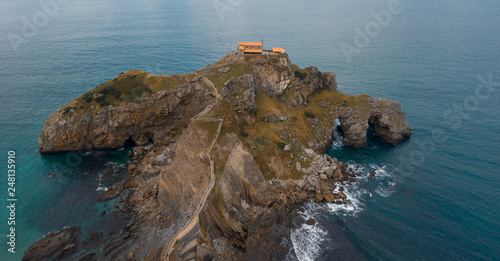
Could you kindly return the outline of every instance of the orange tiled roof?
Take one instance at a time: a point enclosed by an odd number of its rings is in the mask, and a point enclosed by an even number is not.
[[[264,45],[260,42],[240,42],[242,43],[238,43],[238,45],[251,46],[262,46]]]
[[[286,51],[282,48],[272,48],[272,52],[286,53],[284,52]]]

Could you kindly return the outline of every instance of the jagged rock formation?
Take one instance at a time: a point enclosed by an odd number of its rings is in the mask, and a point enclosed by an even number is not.
[[[76,226],[72,227],[66,228],[56,233],[51,233],[46,236],[41,240],[31,246],[26,252],[22,260],[24,261],[33,260],[45,260],[51,258],[55,260],[60,260],[75,252],[76,248],[76,240],[81,229],[81,228]]]
[[[114,259],[131,257],[146,260],[164,260],[166,256],[165,244],[185,223],[194,212],[211,180],[210,161],[205,152],[214,135],[218,122],[217,117],[224,117],[221,133],[210,155],[215,163],[215,185],[208,195],[207,202],[198,216],[199,222],[174,245],[170,260],[210,259],[214,257],[219,260],[282,260],[292,253],[286,243],[294,218],[294,207],[310,199],[320,202],[346,204],[344,193],[332,191],[355,180],[356,175],[334,158],[322,155],[332,142],[336,118],[340,120],[344,136],[344,144],[359,147],[366,145],[368,128],[388,143],[397,144],[412,133],[398,102],[373,98],[368,95],[346,95],[337,91],[336,74],[319,72],[315,66],[301,69],[290,61],[287,55],[238,55],[231,52],[219,62],[195,72],[181,76],[153,76],[139,70],[125,73],[76,99],[48,117],[39,139],[42,154],[77,150],[121,148],[128,139],[139,145],[135,149],[128,169],[131,176],[98,198],[103,201],[120,196],[120,208],[134,216],[130,233],[145,234],[146,246],[128,236],[101,256]],[[204,116],[215,121],[193,121],[192,117],[214,101],[217,96],[214,86],[223,98]],[[156,228],[162,228],[160,233],[150,234]],[[141,146],[153,140],[154,146]],[[259,244],[263,237],[268,244]]]
[[[366,135],[368,127],[372,127],[375,134],[387,142],[392,144],[396,144],[400,142],[405,138],[410,137],[412,129],[407,122],[405,118],[405,113],[401,111],[400,105],[398,102],[390,100],[373,98],[367,95],[356,95],[355,98],[362,102],[358,105],[348,108],[344,108],[340,114],[339,117],[344,135],[344,144],[358,147],[362,147],[366,145],[367,139]]]

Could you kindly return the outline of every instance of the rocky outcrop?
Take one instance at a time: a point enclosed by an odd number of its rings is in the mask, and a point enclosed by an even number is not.
[[[115,206],[134,217],[125,229],[119,244],[114,242],[102,256],[109,259],[160,260],[170,249],[168,242],[190,220],[189,227],[172,245],[171,260],[188,260],[195,257],[225,260],[282,260],[291,252],[286,242],[293,224],[295,206],[312,199],[318,202],[348,204],[348,193],[343,193],[343,187],[354,181],[357,174],[336,159],[323,154],[333,140],[335,121],[338,117],[346,145],[360,147],[366,145],[368,128],[372,128],[373,132],[388,143],[395,144],[410,136],[412,131],[398,102],[373,98],[367,95],[346,95],[337,91],[336,74],[320,72],[315,66],[302,69],[291,63],[287,55],[238,55],[231,53],[222,60],[195,73],[182,76],[153,76],[137,70],[125,73],[69,103],[49,117],[39,138],[40,152],[45,153],[79,150],[120,148],[128,141],[138,144],[129,154],[131,161],[128,167],[129,177],[100,195],[97,200],[104,201],[119,197]],[[206,154],[219,122],[218,117],[223,117],[222,128],[210,155]],[[211,110],[196,122],[192,117],[210,104]],[[216,86],[223,99],[211,105],[218,95],[211,86]],[[143,146],[149,141],[155,142],[153,146]],[[215,184],[212,189],[212,166]],[[135,241],[137,234],[145,236]],[[69,249],[60,252],[68,253]]]
[[[379,99],[371,97],[367,95],[357,95],[353,97],[358,101],[352,107],[344,107],[339,117],[341,123],[341,127],[344,135],[344,144],[349,146],[362,147],[366,145],[368,128],[371,127],[374,133],[385,141],[392,144],[396,144],[400,142],[405,138],[410,137],[412,129],[409,125],[405,117],[405,113],[401,109],[399,102],[385,99]]]
[[[249,151],[245,147],[240,140],[233,136],[234,142],[230,153],[228,157],[218,184],[221,197],[225,204],[226,205],[232,205],[241,206],[241,200],[251,203],[258,203],[262,201],[261,197],[257,192],[257,190],[262,190],[265,186],[265,180],[258,165]]]
[[[252,66],[251,74],[254,78],[256,93],[262,93],[271,97],[277,95],[281,95],[287,88],[291,82],[295,80],[294,72],[292,66],[292,64],[287,54],[283,54],[276,57],[261,55],[249,57],[245,60],[245,64]],[[238,55],[234,54],[230,54],[229,57]],[[233,58],[232,60],[237,60]]]
[[[100,202],[103,202],[108,201],[115,198],[121,193],[123,189],[122,186],[118,185],[114,185],[106,191],[98,196],[97,200]]]
[[[409,125],[405,117],[405,113],[401,111],[401,107],[399,102],[390,100],[382,99],[374,99],[373,103],[376,104],[376,108],[373,113],[371,113],[369,120],[369,124],[373,129],[374,133],[388,143],[395,144],[400,143],[404,139],[411,136],[412,129]]]
[[[76,241],[78,234],[81,228],[76,226],[74,227],[69,227],[55,233],[50,233],[42,239],[34,244],[26,251],[22,261],[29,261],[44,260],[49,258],[53,258],[54,260],[58,260],[62,259],[72,253],[76,250]]]
[[[190,118],[215,99],[213,91],[208,88],[201,77],[194,77],[190,80],[176,80],[163,76],[154,76],[138,71],[132,71],[121,75],[107,83],[111,90],[116,90],[127,84],[142,84],[146,90],[158,90],[148,95],[144,94],[132,102],[126,102],[116,103],[104,106],[95,103],[96,98],[90,103],[86,102],[86,96],[80,97],[67,104],[47,118],[42,131],[39,136],[40,152],[45,153],[98,149],[116,149],[122,147],[127,140],[141,146],[151,140],[158,145],[167,145],[175,139],[179,131],[186,126]],[[125,97],[130,97],[134,93],[124,93]],[[109,89],[104,89],[96,93],[103,95],[104,91]],[[140,83],[131,82],[141,77]],[[179,85],[169,86],[176,83]]]
[[[338,89],[336,78],[337,74],[330,72],[320,72],[317,67],[311,66],[301,70],[297,70],[294,72],[295,80],[290,87],[292,92],[291,99],[291,104],[294,106],[303,105],[305,101],[307,105],[307,99],[311,97],[316,91],[321,89],[334,91]]]
[[[275,59],[268,59],[263,63],[257,60],[260,58],[266,56],[261,56],[256,59],[252,59],[250,63],[251,64],[255,65],[253,74],[256,75],[257,90],[259,93],[263,93],[271,97],[273,96],[282,94],[286,90],[290,83],[294,78],[293,70],[291,66],[292,64],[289,59],[287,55],[283,55]]]
[[[247,113],[252,110],[256,110],[257,106],[255,102],[255,96],[257,88],[257,83],[255,78],[253,74],[246,74],[239,77],[233,77],[224,83],[224,87],[222,90],[221,94],[225,99],[225,100],[229,102],[228,95],[236,96],[242,93],[242,98],[234,102],[235,109],[239,114],[243,113]]]

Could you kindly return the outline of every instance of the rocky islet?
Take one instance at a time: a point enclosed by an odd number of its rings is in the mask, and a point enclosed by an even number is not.
[[[223,99],[209,111],[210,117],[225,116],[221,136],[211,151],[216,164],[216,183],[199,215],[199,224],[176,244],[171,256],[181,260],[194,256],[200,259],[214,257],[220,260],[284,259],[290,250],[281,244],[281,238],[289,236],[297,206],[309,200],[340,204],[348,203],[342,187],[354,181],[358,174],[336,159],[323,154],[332,142],[336,119],[340,120],[345,145],[359,147],[366,145],[368,127],[372,128],[374,133],[388,143],[397,144],[412,133],[398,102],[361,95],[352,96],[339,93],[334,73],[322,73],[315,66],[302,69],[292,63],[286,54],[267,56],[230,53],[219,62],[190,74],[178,76],[154,76],[142,71],[132,71],[122,74],[72,101],[48,117],[39,138],[41,153],[120,148],[129,142],[138,146],[129,154],[131,160],[128,166],[129,177],[100,195],[98,200],[103,202],[119,197],[117,208],[132,218],[120,243],[108,242],[103,253],[82,257],[91,260],[98,257],[127,259],[164,260],[167,242],[190,216],[210,181],[210,165],[203,153],[213,136],[213,126],[191,120],[195,115],[217,99],[219,92]],[[71,255],[78,246],[72,236],[64,245],[72,247],[60,254]],[[32,246],[26,255],[33,255],[39,248]],[[256,244],[264,237],[270,244]],[[47,236],[33,246],[47,240]]]

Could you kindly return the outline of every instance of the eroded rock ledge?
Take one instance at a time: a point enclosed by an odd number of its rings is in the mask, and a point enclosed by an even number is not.
[[[154,76],[142,71],[129,71],[99,86],[70,102],[48,117],[39,136],[40,152],[45,153],[99,149],[115,149],[123,147],[124,143],[128,141],[140,145],[145,145],[149,140],[159,145],[166,145],[174,141],[187,125],[191,117],[215,99],[204,78],[191,74],[180,76]]]
[[[76,241],[79,235],[81,228],[76,226],[66,228],[58,232],[50,233],[41,240],[31,246],[26,252],[22,260],[22,261],[35,260],[45,260],[51,258],[55,260],[60,260],[75,252],[77,246]]]

